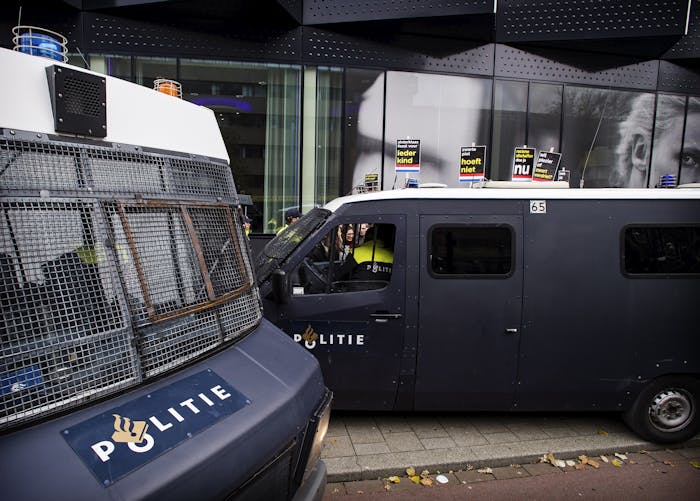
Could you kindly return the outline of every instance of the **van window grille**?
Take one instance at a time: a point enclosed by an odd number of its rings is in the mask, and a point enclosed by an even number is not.
[[[148,378],[180,366],[247,332],[261,321],[260,297],[254,281],[246,242],[236,208],[220,199],[236,197],[228,166],[210,160],[190,159],[159,153],[125,153],[115,148],[58,142],[0,141],[0,430],[136,385]],[[149,201],[144,193],[159,195]]]

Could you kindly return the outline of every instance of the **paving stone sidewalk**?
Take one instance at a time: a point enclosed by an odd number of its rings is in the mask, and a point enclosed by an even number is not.
[[[594,456],[602,454],[631,453],[646,450],[657,450],[662,446],[644,441],[631,432],[616,415],[602,414],[516,414],[494,413],[446,414],[386,414],[333,412],[321,456],[328,467],[328,482],[342,482],[375,479],[392,475],[403,475],[407,467],[411,466],[418,470],[458,471],[472,468],[508,466],[514,464],[535,464],[544,454],[551,452],[559,459],[571,459],[583,454]],[[700,447],[700,434],[690,441],[673,447]]]

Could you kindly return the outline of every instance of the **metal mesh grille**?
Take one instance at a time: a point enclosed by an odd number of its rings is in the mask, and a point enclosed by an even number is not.
[[[104,256],[104,249],[95,243],[100,240],[95,204],[89,202],[65,201],[31,202],[3,200],[0,222],[0,279],[2,355],[0,362],[0,423],[18,419],[54,408],[60,408],[111,388],[117,389],[135,380],[137,376],[122,307],[115,288],[114,273]]]
[[[158,154],[125,152],[114,149],[52,142],[0,141],[0,298],[1,302],[0,331],[0,430],[127,387],[194,359],[226,341],[237,338],[261,320],[259,293],[253,281],[248,249],[237,214],[231,205],[215,201],[222,195],[235,196],[231,174],[217,163]],[[143,192],[172,195],[145,201]],[[185,194],[187,198],[178,200],[176,194]]]
[[[75,114],[82,114],[97,117],[101,115],[102,111],[102,101],[100,97],[100,86],[91,80],[69,76],[65,80],[65,108],[67,112]]]
[[[236,193],[228,165],[212,161],[130,151],[125,151],[121,148],[99,147],[86,147],[49,142],[9,141],[0,139],[0,189],[16,190],[83,191],[91,194],[162,195],[190,196],[200,198],[235,197]]]

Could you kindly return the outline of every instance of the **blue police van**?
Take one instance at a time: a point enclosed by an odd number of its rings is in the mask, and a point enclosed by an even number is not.
[[[337,409],[392,411],[618,411],[643,438],[659,442],[679,442],[696,435],[700,426],[700,342],[696,304],[700,291],[700,188],[663,189],[568,189],[568,183],[556,182],[487,182],[482,189],[422,188],[365,193],[340,198],[311,211],[268,243],[257,257],[257,269],[267,317],[318,358]]]
[[[165,93],[69,65],[52,59],[0,48],[0,444],[2,496],[6,499],[321,499],[327,471],[319,456],[329,419],[331,394],[324,384],[317,360],[262,317],[261,301],[225,146],[212,111],[178,99],[171,82]]]

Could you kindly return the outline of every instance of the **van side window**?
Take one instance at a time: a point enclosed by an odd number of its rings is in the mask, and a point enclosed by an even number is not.
[[[511,273],[513,268],[513,241],[511,228],[504,226],[447,226],[432,228],[430,235],[430,269],[433,274],[439,276],[474,275],[507,275]]]
[[[624,229],[623,250],[622,254],[624,272],[631,275],[678,274],[700,274],[700,226],[631,226]]]
[[[383,288],[390,282],[393,268],[393,252],[396,229],[394,225],[387,224],[359,222],[350,224],[342,224],[335,227],[322,238],[303,260],[292,275],[294,295],[340,293],[379,289]]]

